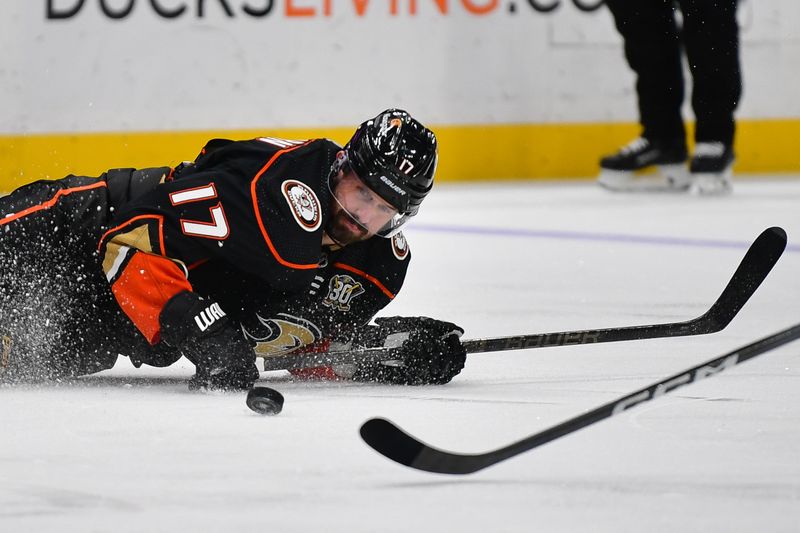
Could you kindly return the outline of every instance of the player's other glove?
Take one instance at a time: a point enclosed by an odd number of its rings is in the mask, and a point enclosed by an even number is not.
[[[196,373],[189,383],[190,390],[202,389],[221,390],[245,390],[250,388],[258,377],[254,351],[239,329],[233,326],[226,315],[214,301],[204,299],[195,293],[185,291],[178,294],[168,301],[160,313],[161,338],[163,342],[178,348],[185,357],[196,365]]]
[[[463,369],[466,358],[466,352],[459,339],[464,332],[462,328],[452,323],[425,317],[386,317],[375,319],[377,326],[368,326],[355,342],[370,347],[385,346],[394,348],[391,361],[362,363],[357,366],[353,379],[360,381],[373,381],[409,385],[444,384],[449,382]]]

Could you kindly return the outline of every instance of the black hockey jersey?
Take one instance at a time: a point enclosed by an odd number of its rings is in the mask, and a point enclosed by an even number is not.
[[[162,185],[124,205],[100,242],[104,270],[118,304],[152,345],[159,343],[159,313],[168,300],[184,289],[214,299],[228,315],[239,321],[260,355],[281,354],[324,339],[345,338],[356,328],[364,324],[393,299],[402,286],[410,255],[401,233],[390,239],[376,237],[336,250],[324,249],[322,242],[331,196],[326,180],[339,146],[329,140],[293,141],[271,138],[261,138],[248,141],[210,140],[193,164],[177,169]]]

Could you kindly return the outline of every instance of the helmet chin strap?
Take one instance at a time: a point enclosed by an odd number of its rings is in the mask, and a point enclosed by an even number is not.
[[[333,236],[333,232],[329,231],[328,227],[326,227],[323,232],[323,235],[333,242],[337,249],[342,248],[352,243],[343,243],[338,240]],[[363,228],[359,221],[358,221],[346,210],[344,208],[341,212],[355,224],[356,224]],[[328,224],[332,224],[334,219],[331,217],[328,222]],[[367,233],[367,238],[373,237],[374,235]],[[359,241],[353,241],[358,242],[365,239],[359,239]]]
[[[328,180],[328,189],[330,193],[332,202],[338,203],[338,201],[333,190],[334,188],[331,184],[331,180],[338,175],[343,165],[348,160],[346,155],[343,151],[339,151],[329,173]],[[326,238],[333,244],[324,245],[332,250],[336,250],[346,246],[333,237],[327,226],[323,229],[323,242]],[[333,217],[331,216],[326,224],[330,225],[333,222]]]
[[[339,242],[334,238],[325,230],[323,233],[323,242],[326,238],[331,241],[331,244],[326,244],[328,245],[323,244],[323,246],[327,246],[331,251],[340,249],[345,246]]]

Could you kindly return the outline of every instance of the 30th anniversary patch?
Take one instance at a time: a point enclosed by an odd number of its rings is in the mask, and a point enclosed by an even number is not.
[[[351,300],[356,297],[366,292],[361,283],[356,281],[350,275],[340,274],[332,277],[329,283],[329,291],[322,303],[329,307],[335,307],[342,311],[349,311]]]

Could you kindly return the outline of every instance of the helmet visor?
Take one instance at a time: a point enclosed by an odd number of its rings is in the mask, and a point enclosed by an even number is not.
[[[409,216],[399,213],[395,207],[384,199],[359,178],[349,165],[345,164],[339,170],[329,181],[331,192],[337,203],[346,214],[346,220],[338,221],[341,231],[348,231],[354,234],[361,233],[362,239],[374,235],[388,237],[396,233]]]

